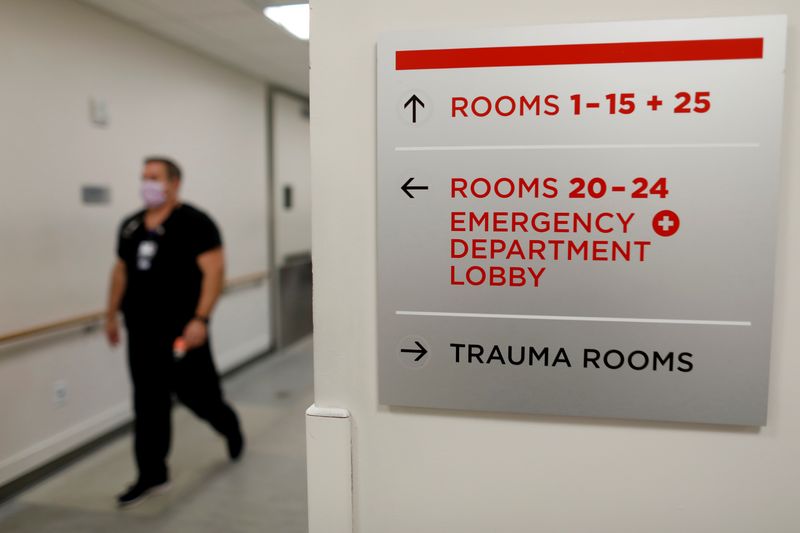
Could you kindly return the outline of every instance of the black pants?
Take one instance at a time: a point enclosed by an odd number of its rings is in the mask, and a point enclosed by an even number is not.
[[[134,447],[140,481],[157,483],[168,479],[166,460],[169,452],[171,439],[171,416],[173,395],[200,418],[208,422],[216,431],[224,436],[237,435],[240,431],[239,421],[234,411],[224,400],[218,376],[208,343],[187,353],[182,359],[176,360],[173,355],[173,342],[177,335],[139,331],[129,329],[128,341],[129,349],[129,363],[134,395]]]

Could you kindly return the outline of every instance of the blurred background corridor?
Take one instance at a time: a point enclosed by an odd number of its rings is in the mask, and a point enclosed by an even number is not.
[[[0,137],[2,277],[0,281],[0,531],[306,531],[304,411],[312,402],[311,344],[311,256],[308,73],[308,5],[298,21],[306,35],[295,36],[296,16],[267,18],[264,10],[280,3],[267,0],[0,0],[0,69],[3,79]],[[224,439],[176,403],[170,459],[172,490],[121,513],[114,498],[136,479],[131,430],[133,416],[125,333],[119,347],[109,347],[104,331],[109,280],[122,220],[143,207],[140,191],[143,159],[151,154],[173,158],[182,168],[180,199],[208,214],[221,231],[225,262],[225,287],[207,327],[215,364],[245,430],[247,447],[241,463],[228,462]]]

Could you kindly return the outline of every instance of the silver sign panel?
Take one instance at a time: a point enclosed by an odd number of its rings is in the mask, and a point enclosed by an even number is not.
[[[783,16],[733,18],[589,24],[506,29],[391,33],[379,38],[377,59],[378,171],[378,336],[379,402],[391,405],[490,411],[757,425],[766,423],[780,142],[787,21]]]

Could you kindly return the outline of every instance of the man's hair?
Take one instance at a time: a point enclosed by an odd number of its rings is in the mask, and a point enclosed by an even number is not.
[[[165,157],[157,156],[152,156],[145,159],[145,164],[154,163],[160,163],[164,165],[167,171],[167,175],[170,180],[180,180],[182,177],[182,172],[180,168],[174,160]]]

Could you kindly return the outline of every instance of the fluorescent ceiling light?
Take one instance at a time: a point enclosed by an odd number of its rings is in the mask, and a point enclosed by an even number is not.
[[[309,40],[310,15],[309,4],[305,3],[303,4],[297,4],[265,7],[263,12],[265,16],[285,29],[300,39]]]

